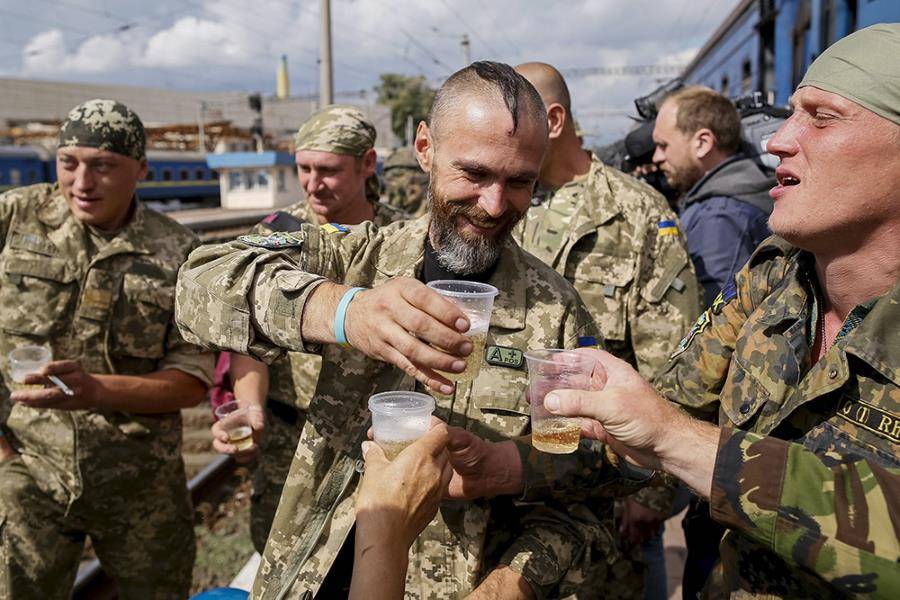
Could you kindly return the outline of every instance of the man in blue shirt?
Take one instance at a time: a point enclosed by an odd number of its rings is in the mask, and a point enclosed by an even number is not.
[[[769,235],[767,220],[773,205],[767,191],[775,184],[774,178],[767,175],[749,158],[739,153],[740,143],[740,117],[731,101],[710,89],[699,86],[689,86],[669,95],[660,108],[653,133],[656,149],[652,159],[665,174],[670,185],[683,194],[679,204],[681,221],[685,229],[689,252],[704,290],[706,304],[710,305],[731,274],[739,270],[759,243]]]

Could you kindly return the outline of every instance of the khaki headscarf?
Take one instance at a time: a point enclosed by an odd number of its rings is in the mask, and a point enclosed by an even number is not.
[[[145,158],[146,138],[144,127],[138,116],[126,106],[113,100],[103,99],[93,99],[79,105],[71,110],[59,130],[58,148],[69,147],[88,147],[117,153],[140,161]]]
[[[853,33],[830,46],[813,62],[798,87],[811,86],[840,95],[895,123],[900,124],[900,23],[874,25]]]
[[[346,105],[331,105],[316,112],[305,121],[295,136],[295,150],[315,150],[359,157],[374,146],[376,135],[375,127],[358,108]]]

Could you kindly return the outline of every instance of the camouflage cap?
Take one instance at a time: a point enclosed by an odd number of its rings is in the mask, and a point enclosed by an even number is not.
[[[359,109],[348,105],[331,105],[314,113],[300,128],[295,136],[296,150],[315,150],[360,157],[368,150],[373,148],[376,137],[376,131],[374,126]]]
[[[90,147],[117,153],[138,160],[146,158],[146,135],[141,119],[130,109],[117,101],[105,99],[93,99],[79,105],[71,110],[60,129],[58,147]]]

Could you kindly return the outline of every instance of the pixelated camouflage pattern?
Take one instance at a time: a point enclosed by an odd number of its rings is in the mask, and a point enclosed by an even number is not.
[[[727,563],[738,567],[722,573],[728,589],[748,589],[780,596],[825,598],[863,595],[868,597],[897,598],[900,593],[900,523],[896,522],[900,501],[896,492],[900,483],[900,466],[887,467],[870,458],[833,452],[814,453],[796,444],[768,436],[724,428],[716,461],[711,499],[711,513],[716,520],[741,533],[740,543],[725,546]],[[758,569],[755,546],[770,548],[787,562],[777,566],[765,559],[761,561],[768,569]],[[810,581],[791,576],[799,567],[816,573],[823,579]]]
[[[95,99],[86,102],[72,109],[61,126],[59,133],[58,147],[90,147],[117,153],[138,160],[146,159],[146,137],[143,124],[137,114],[124,105],[113,100]]]
[[[589,172],[554,191],[540,192],[517,232],[522,246],[566,277],[575,286],[607,340],[607,348],[621,359],[628,361],[646,377],[651,377],[664,366],[681,338],[700,313],[700,289],[687,251],[684,235],[660,235],[660,221],[678,221],[663,197],[647,185],[606,165],[593,155]],[[618,597],[643,597],[643,564],[637,548],[626,548],[620,564],[608,565],[604,559],[597,562],[595,576],[589,578],[579,597],[590,597],[592,589],[602,589]],[[674,495],[674,488],[649,487],[638,491],[634,498],[641,504],[668,514]],[[599,516],[613,513],[612,500],[594,502],[594,509]],[[614,582],[600,578],[615,576]]]
[[[197,242],[193,233],[166,217],[136,203],[130,223],[109,239],[76,220],[56,185],[40,184],[7,192],[0,197],[0,307],[0,369],[3,383],[0,394],[5,410],[5,428],[31,478],[47,499],[62,510],[78,505],[87,494],[109,495],[108,501],[91,503],[98,518],[118,502],[127,503],[147,495],[167,496],[173,507],[187,502],[185,474],[181,456],[181,413],[143,415],[107,410],[65,410],[38,409],[16,404],[10,410],[8,352],[20,345],[37,344],[51,348],[55,360],[78,359],[88,373],[139,375],[165,369],[178,369],[210,384],[213,370],[213,355],[184,341],[173,322],[175,279],[178,267]],[[173,560],[190,560],[191,556],[180,541],[194,538],[190,524],[186,533],[172,532],[168,551]],[[154,515],[149,500],[142,515],[150,523],[162,524],[167,517]],[[66,574],[48,575],[46,585],[63,584]],[[182,570],[160,568],[159,578],[180,576]],[[0,520],[19,509],[0,505]],[[122,554],[138,551],[122,544]],[[0,489],[8,485],[0,470]],[[162,472],[175,479],[160,482]]]
[[[429,210],[427,195],[429,177],[419,166],[412,147],[402,147],[394,150],[386,159],[382,176],[384,183],[387,203],[407,213],[412,217],[419,217]]]
[[[211,347],[247,353],[270,362],[287,350],[308,351],[298,334],[305,301],[323,276],[355,286],[374,286],[398,276],[414,277],[422,266],[428,217],[379,229],[369,224],[329,234],[319,228],[303,227],[304,248],[270,251],[237,243],[203,247],[192,254],[179,277],[176,305],[177,320],[187,338]],[[322,372],[294,458],[255,585],[253,598],[299,598],[316,591],[352,528],[360,451],[370,421],[364,400],[377,391],[414,388],[415,382],[398,369],[373,360],[352,349],[329,344],[322,351]],[[518,567],[543,596],[584,557],[586,548],[604,533],[592,513],[550,502],[534,507],[498,499],[465,503],[447,502],[411,548],[406,595],[410,598],[451,598],[464,596],[500,560]],[[545,347],[573,347],[579,335],[600,335],[570,284],[509,241],[490,282],[501,291],[494,304],[488,343],[526,350]],[[453,425],[462,426],[485,438],[497,440],[528,433],[529,411],[524,392],[528,380],[524,370],[484,364],[476,381],[458,386],[453,396],[436,396],[436,415]],[[517,522],[518,538],[504,538],[508,521]]]
[[[854,495],[838,506],[842,513],[830,514],[820,484],[812,485],[805,474],[789,471],[793,480],[775,500],[753,493],[745,498],[729,497],[732,507],[748,507],[747,517],[756,522],[770,505],[779,511],[778,535],[766,545],[743,530],[729,532],[722,541],[724,594],[759,593],[790,597],[797,594],[827,597],[852,584],[872,596],[891,597],[880,586],[887,581],[896,582],[898,553],[896,516],[900,511],[897,493],[898,439],[900,432],[900,329],[900,283],[874,303],[861,323],[850,320],[824,357],[813,365],[810,346],[818,308],[813,257],[775,237],[763,243],[735,278],[736,296],[707,310],[707,322],[680,351],[656,382],[659,391],[697,415],[728,427],[796,442],[834,471],[835,482]],[[746,467],[775,479],[793,455],[783,452],[777,457],[764,457]],[[861,487],[853,487],[853,479],[864,475],[863,465],[842,476],[843,466],[863,460],[891,475],[866,477]],[[785,519],[820,532],[819,542],[808,536],[800,538]],[[884,573],[872,553],[888,557],[893,564],[893,574]],[[877,505],[885,497],[887,510],[856,511],[871,499]],[[791,506],[814,507],[813,512],[797,512]],[[847,554],[842,544],[851,544],[860,550]],[[765,466],[761,472],[752,464]]]
[[[313,150],[360,157],[368,150],[374,147],[376,136],[376,129],[369,119],[358,108],[348,105],[330,105],[314,113],[301,126],[294,137],[295,151],[306,150]]]
[[[251,506],[250,527],[254,548],[262,554],[277,507],[296,446],[299,440],[309,403],[313,396],[321,367],[321,356],[314,354],[290,352],[286,356],[269,366],[269,389],[266,406],[266,429],[253,477],[253,491]],[[381,202],[375,202],[372,222],[379,227],[404,219],[405,214]],[[279,210],[302,222],[318,225],[318,217],[304,200]],[[272,401],[280,403],[297,410],[297,423],[289,423],[271,410]],[[264,221],[251,228],[250,234],[263,234],[273,231]]]

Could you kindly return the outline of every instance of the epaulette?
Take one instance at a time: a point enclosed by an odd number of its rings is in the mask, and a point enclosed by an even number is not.
[[[277,211],[264,218],[261,222],[263,225],[272,231],[296,231],[302,229],[303,221],[292,215],[283,211]]]

